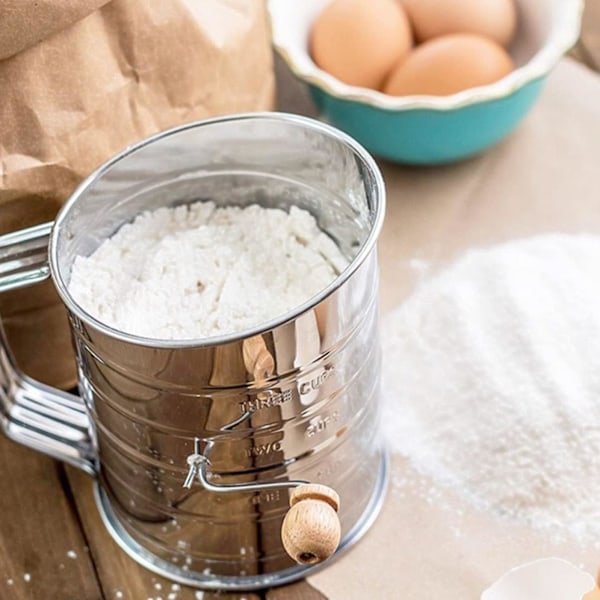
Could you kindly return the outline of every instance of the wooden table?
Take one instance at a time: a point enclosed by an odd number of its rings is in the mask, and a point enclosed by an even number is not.
[[[91,479],[82,473],[11,442],[0,435],[0,480],[2,484],[0,496],[0,600],[110,600],[115,599],[142,600],[151,599],[174,600],[211,599],[218,596],[241,600],[318,600],[326,597],[304,581],[262,593],[223,594],[199,593],[183,586],[178,586],[141,568],[123,553],[109,537],[100,521],[94,502]],[[581,42],[574,51],[575,56],[593,69],[600,70],[600,0],[595,0],[587,5]],[[286,93],[286,73],[281,76],[280,106],[287,110],[298,108],[298,99]],[[413,217],[421,222],[426,221],[426,206],[413,207]],[[384,172],[391,177],[403,177],[403,168],[387,165]],[[396,225],[395,232],[383,230],[382,241],[391,235],[402,235]]]

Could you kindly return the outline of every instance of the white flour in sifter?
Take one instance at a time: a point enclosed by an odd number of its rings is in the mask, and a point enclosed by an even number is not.
[[[218,208],[211,202],[197,202],[190,205],[161,209],[141,214],[131,223],[125,225],[88,257],[78,257],[73,264],[68,290],[80,305],[95,318],[119,330],[155,339],[190,339],[237,332],[270,320],[298,306],[325,288],[348,263],[333,240],[320,230],[313,216],[307,211],[292,206],[289,212],[252,205],[245,208],[233,207]]]
[[[585,543],[598,541],[600,527],[600,237],[553,234],[517,241],[486,249],[470,251],[450,267],[426,281],[383,323],[385,411],[384,423],[392,451],[411,457],[416,466],[439,482],[453,486],[481,508],[557,535],[565,534]]]

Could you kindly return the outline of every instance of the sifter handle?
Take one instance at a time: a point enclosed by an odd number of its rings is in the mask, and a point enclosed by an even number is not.
[[[83,401],[78,397],[40,383],[24,375],[17,367],[0,320],[0,430],[13,440],[56,458],[74,465],[91,474],[95,473],[95,453],[90,434],[90,423]],[[48,239],[53,223],[50,222],[0,236],[0,292],[21,288],[45,280],[49,275],[47,256]]]
[[[48,256],[47,252],[49,236],[54,222],[48,222],[0,236],[0,292],[8,291],[42,281],[49,277]]]

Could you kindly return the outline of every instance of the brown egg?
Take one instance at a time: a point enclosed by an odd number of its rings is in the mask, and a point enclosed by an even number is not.
[[[439,37],[424,43],[416,48],[390,75],[383,89],[384,93],[396,96],[423,95],[433,95],[438,96],[449,95],[470,88],[492,83],[500,79],[512,71],[513,65],[511,58],[501,46],[485,37],[471,34],[453,34]]]
[[[377,89],[381,87],[385,78],[392,68],[408,53],[412,46],[412,35],[409,22],[404,11],[397,0],[333,0],[317,18],[313,25],[310,38],[310,51],[314,61],[322,69],[347,84]]]
[[[514,35],[517,23],[517,15],[514,0],[400,0],[406,11],[412,23],[417,40],[424,41],[446,34],[457,33],[474,33],[484,35],[507,47]]]

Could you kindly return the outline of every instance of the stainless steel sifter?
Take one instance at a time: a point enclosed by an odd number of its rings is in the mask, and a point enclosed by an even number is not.
[[[39,384],[19,372],[3,337],[0,352],[0,417],[3,431],[11,438],[83,469],[95,477],[98,507],[109,532],[127,553],[151,570],[176,581],[210,589],[250,589],[281,584],[304,576],[319,566],[310,550],[292,560],[283,549],[280,531],[289,506],[289,490],[308,482],[330,486],[340,497],[341,544],[338,553],[356,541],[372,523],[383,500],[387,462],[378,428],[380,358],[377,327],[377,239],[384,215],[384,189],[380,172],[371,157],[352,139],[327,125],[298,116],[269,113],[240,115],[194,123],[161,133],[134,145],[98,169],[75,191],[54,222],[0,238],[0,290],[21,287],[51,276],[69,314],[78,367],[80,398]],[[209,199],[220,205],[258,204],[286,209],[293,205],[309,210],[351,263],[322,293],[285,315],[236,335],[181,341],[147,339],[115,330],[86,313],[69,295],[68,282],[74,258],[92,253],[106,238],[143,211]],[[48,267],[46,240],[50,234]]]

